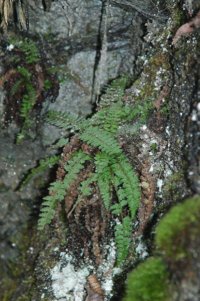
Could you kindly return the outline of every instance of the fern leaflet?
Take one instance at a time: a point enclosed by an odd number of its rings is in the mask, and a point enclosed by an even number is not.
[[[92,194],[92,190],[91,185],[92,183],[96,182],[97,178],[96,174],[94,173],[92,173],[86,180],[81,182],[80,187],[80,191],[82,196],[87,197],[85,196],[90,196]]]
[[[42,203],[42,207],[40,211],[40,214],[38,222],[38,229],[41,230],[46,226],[44,225],[50,224],[55,214],[55,210],[58,202],[63,200],[65,195],[65,189],[63,184],[61,181],[52,182],[49,191],[50,191],[50,195],[43,198],[44,202]]]
[[[126,202],[126,200],[131,213],[131,217],[134,218],[135,216],[136,211],[138,208],[140,197],[140,192],[138,178],[135,173],[132,167],[125,156],[122,153],[115,161],[112,165],[112,168],[114,176],[118,179],[119,183],[119,187],[117,188],[121,188],[124,190],[118,189],[120,190],[117,190],[119,198],[120,198],[122,203],[123,197],[125,202]]]
[[[41,214],[40,215],[38,225],[38,229],[41,230],[43,229],[45,225],[50,223],[54,216],[55,212],[55,208],[58,202],[62,201],[67,193],[68,190],[73,181],[75,180],[80,170],[84,168],[84,163],[91,158],[86,154],[81,151],[77,151],[65,166],[65,171],[66,169],[67,173],[64,178],[63,181],[58,180],[50,184],[49,192],[51,193],[43,199],[45,200],[42,204]]]
[[[66,168],[65,169],[67,173],[63,181],[65,186],[65,189],[69,189],[70,186],[72,182],[76,179],[77,175],[80,171],[80,170],[84,168],[84,164],[86,161],[91,159],[89,155],[85,154],[82,150],[78,151],[73,155],[72,159],[68,161],[64,168]]]
[[[131,218],[128,216],[127,216],[123,218],[122,223],[118,223],[115,227],[115,238],[117,250],[117,265],[121,265],[127,257],[128,255],[130,242],[131,240],[132,229],[131,222]]]
[[[112,176],[111,173],[110,164],[111,164],[109,159],[110,159],[107,154],[102,152],[102,153],[97,154],[95,158],[96,173],[97,177],[97,181],[99,189],[105,208],[108,210],[110,206],[111,198],[111,180]]]
[[[121,122],[127,119],[129,115],[129,113],[125,107],[123,106],[122,102],[112,104],[109,108],[104,108],[95,114],[91,119],[91,123],[95,125],[97,125],[106,130],[112,133],[116,133],[117,130]]]
[[[10,95],[13,96],[14,96],[15,93],[18,92],[18,91],[23,83],[24,81],[24,79],[18,79],[14,84],[11,89],[10,91]]]
[[[48,112],[47,121],[50,123],[62,129],[68,130],[70,129],[79,130],[80,128],[81,119],[77,116],[76,115],[68,114],[56,111],[50,111]]]
[[[26,85],[27,95],[26,93],[23,97],[21,106],[20,111],[20,116],[24,118],[26,120],[27,120],[31,117],[29,115],[34,106],[36,102],[36,92],[32,85],[28,83]]]
[[[121,215],[122,212],[124,207],[127,206],[127,198],[126,193],[124,189],[122,183],[123,185],[121,178],[117,177],[113,175],[112,179],[112,183],[114,187],[118,202],[112,205],[111,208],[112,213],[116,215]]]
[[[86,128],[84,132],[80,134],[80,138],[85,142],[94,147],[98,147],[99,149],[103,151],[109,155],[118,154],[120,154],[122,151],[117,141],[113,136],[112,134],[98,127],[93,127],[89,126],[91,127]]]
[[[123,96],[124,96],[124,91],[128,80],[126,76],[123,76],[112,81],[112,82],[107,88],[104,94],[102,94],[100,104],[100,108],[107,107],[114,103],[121,101]]]
[[[40,55],[35,43],[32,41],[28,39],[24,39],[22,43],[17,43],[17,47],[22,51],[24,52],[26,58],[26,62],[29,64],[37,63],[40,59]]]

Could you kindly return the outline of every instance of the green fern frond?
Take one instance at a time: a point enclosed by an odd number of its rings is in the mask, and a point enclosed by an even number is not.
[[[115,161],[112,165],[112,167],[113,173],[115,178],[116,176],[120,184],[117,191],[118,195],[122,200],[124,196],[125,203],[127,201],[128,206],[131,213],[131,217],[134,218],[138,207],[141,195],[138,178],[133,169],[133,168],[128,161],[124,154],[121,154]]]
[[[69,140],[70,139],[66,138],[63,137],[61,138],[54,144],[49,148],[56,149],[61,148],[68,144]]]
[[[99,148],[101,150],[109,155],[113,155],[114,154],[116,155],[121,153],[122,151],[117,141],[113,136],[112,134],[104,130],[94,126],[95,127],[90,127],[86,128],[84,132],[80,134],[80,139],[89,144],[90,146]]]
[[[102,152],[103,153],[98,153],[95,157],[95,163],[98,187],[99,187],[100,194],[102,198],[104,205],[107,210],[109,210],[110,205],[111,201],[111,190],[112,192],[111,183],[111,178],[112,178],[110,166],[111,162],[110,163],[110,158],[107,154]]]
[[[101,97],[100,104],[100,109],[90,120],[90,124],[95,125],[97,125],[106,130],[110,132],[115,133],[119,126],[121,122],[121,121],[125,121],[130,112],[127,111],[126,106],[124,106],[122,99],[124,95],[124,91],[127,83],[127,79],[126,77],[122,77],[113,81],[106,90],[105,95],[104,93]]]
[[[112,161],[112,157],[110,157],[107,153],[103,152],[98,152],[100,153],[97,153],[95,157],[95,161],[96,173],[99,174],[104,173],[106,169],[110,166]]]
[[[81,182],[80,187],[80,192],[82,196],[86,197],[91,195],[92,193],[92,189],[91,184],[95,182],[96,182],[97,178],[97,175],[94,173],[92,173],[89,178],[88,178],[84,181]]]
[[[139,119],[141,125],[146,122],[150,112],[153,108],[153,106],[152,101],[148,100],[147,100],[143,103],[138,103],[133,106],[124,104],[121,100],[116,103],[111,104],[109,107],[105,107],[103,108],[94,115],[90,120],[90,124],[94,125],[106,130],[107,131],[114,134],[118,131],[120,126],[124,124],[126,122],[130,122],[136,119]]]
[[[34,88],[31,83],[27,82],[26,85],[26,94],[24,94],[22,100],[20,110],[20,115],[23,119],[23,124],[17,136],[16,141],[17,144],[21,143],[24,138],[25,138],[27,134],[27,130],[31,127],[32,123],[32,119],[30,118],[30,114],[35,104],[37,99],[36,96],[36,92]]]
[[[17,136],[16,143],[19,144],[24,139],[27,134],[27,130],[31,127],[32,123],[32,119],[30,118],[30,114],[36,102],[36,92],[34,88],[31,83],[27,82],[26,85],[26,91],[27,93],[23,96],[20,111],[20,115],[23,119],[23,124]]]
[[[85,162],[91,160],[91,157],[80,150],[75,153],[74,154],[72,158],[65,164],[64,168],[67,173],[63,181],[65,186],[65,189],[69,189],[69,188],[71,184],[76,178],[78,174],[84,167]]]
[[[104,94],[102,94],[100,102],[100,108],[107,107],[111,105],[112,103],[121,101],[123,96],[124,96],[124,91],[126,87],[128,80],[129,79],[125,76],[122,76],[112,81],[110,85],[106,89]]]
[[[102,197],[103,203],[106,209],[109,210],[111,201],[111,191],[110,178],[110,174],[108,173],[105,173],[98,175],[98,179],[97,181],[101,197]]]
[[[20,88],[23,83],[24,80],[22,79],[18,79],[14,84],[11,89],[10,91],[10,95],[13,96],[14,96],[14,94],[18,92]]]
[[[131,218],[128,216],[127,216],[123,218],[122,223],[117,223],[115,227],[115,239],[117,250],[117,265],[121,265],[127,257],[128,256],[130,241],[131,241],[132,227]]]
[[[51,183],[50,186],[49,190],[50,194],[50,195],[44,198],[44,200],[47,200],[53,197],[54,199],[58,201],[62,201],[63,200],[66,193],[66,188],[63,182],[64,181],[59,180],[55,180],[57,181]]]
[[[145,120],[149,110],[149,103],[143,106],[138,103],[134,107],[124,104],[123,99],[122,100],[127,81],[126,77],[113,81],[102,97],[99,111],[90,118],[85,120],[80,119],[79,117],[52,111],[49,112],[48,121],[53,124],[63,129],[71,129],[78,132],[78,138],[88,145],[94,148],[94,152],[89,155],[80,150],[75,152],[70,160],[64,166],[66,174],[63,180],[52,183],[50,187],[50,195],[46,198],[42,208],[39,224],[40,228],[51,221],[54,215],[56,204],[64,199],[72,184],[75,180],[79,179],[79,173],[85,168],[87,161],[95,167],[84,181],[80,182],[79,193],[73,205],[69,215],[74,211],[78,203],[86,199],[92,195],[94,187],[98,186],[99,192],[103,203],[106,209],[122,220],[115,226],[115,237],[117,249],[117,263],[122,265],[128,254],[128,250],[131,238],[132,226],[132,221],[135,217],[136,211],[138,208],[140,196],[139,180],[132,166],[124,154],[117,140],[117,134],[120,126],[127,122],[137,119]]]
[[[28,69],[22,66],[18,66],[17,69],[17,70],[21,76],[25,79],[29,81],[31,78],[31,74]]]
[[[32,84],[28,83],[26,85],[26,89],[27,93],[23,96],[22,101],[21,107],[20,110],[20,116],[24,118],[26,120],[30,118],[30,115],[29,115],[34,106],[36,102],[36,92]]]
[[[71,129],[78,130],[80,129],[81,120],[78,116],[61,112],[57,111],[49,111],[47,116],[47,120],[49,123],[54,125],[62,129],[67,130]]]
[[[70,189],[70,186],[77,177],[78,174],[84,167],[85,162],[90,159],[89,155],[88,155],[81,151],[77,151],[73,156],[67,163],[65,166],[65,169],[67,173],[64,178],[63,181],[58,180],[50,184],[49,192],[50,194],[44,198],[43,197],[44,201],[42,204],[41,214],[40,215],[38,225],[38,230],[42,230],[46,224],[49,224],[52,220],[54,216],[56,206],[58,202],[63,201],[65,196],[67,193],[68,189]]]
[[[24,52],[26,61],[28,64],[32,64],[36,63],[40,60],[40,56],[39,51],[35,43],[32,41],[28,39],[24,39],[22,42],[17,44],[17,46],[20,50]]]
[[[45,171],[49,168],[51,168],[56,164],[57,164],[59,160],[59,156],[53,155],[53,156],[40,160],[38,166],[34,168],[32,168],[30,172],[25,178],[20,186],[20,187],[24,187],[32,178],[40,173],[44,172]]]
[[[57,205],[58,202],[63,200],[65,195],[65,191],[63,183],[59,181],[57,181],[51,184],[54,184],[50,186],[50,192],[52,188],[53,189],[53,193],[50,195],[43,198],[44,202],[42,204],[42,209],[41,207],[38,223],[38,230],[43,230],[43,229],[46,225],[51,223],[52,219],[54,218],[55,212]]]
[[[112,183],[114,187],[116,195],[117,195],[117,203],[113,204],[111,207],[112,214],[119,215],[121,215],[124,207],[128,205],[127,197],[126,193],[123,187],[123,183],[121,179],[122,178],[120,178],[113,174],[112,179]]]
[[[118,103],[111,104],[111,106],[106,108],[104,108],[98,112],[91,118],[90,123],[98,126],[112,133],[116,133],[117,130],[121,122],[123,122],[129,117],[130,113],[127,109],[123,104],[122,102],[118,102]]]

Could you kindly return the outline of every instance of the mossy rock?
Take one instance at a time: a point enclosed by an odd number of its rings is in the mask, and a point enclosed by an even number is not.
[[[174,202],[180,200],[183,194],[183,187],[185,188],[185,180],[184,169],[174,173],[170,176],[168,178],[163,188],[164,199],[169,200],[172,202]],[[186,188],[185,190],[184,188],[184,193],[186,193]]]
[[[169,212],[160,222],[156,229],[155,243],[159,251],[161,251],[163,255],[167,260],[171,261],[175,261],[185,259],[190,259],[192,256],[192,250],[194,245],[198,238],[200,229],[200,218],[199,220],[200,212],[200,197],[198,196],[191,198],[187,199],[184,203],[178,205],[172,208]]]
[[[156,257],[153,257],[148,259],[144,262],[138,265],[138,267],[131,272],[128,277],[127,284],[127,288],[126,295],[122,301],[164,301],[169,300],[168,295],[168,274],[165,265],[161,259]]]

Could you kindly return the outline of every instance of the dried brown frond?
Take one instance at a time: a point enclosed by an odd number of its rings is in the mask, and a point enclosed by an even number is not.
[[[78,197],[79,192],[76,185],[80,184],[76,182],[72,188],[75,190],[66,195],[66,200],[67,202],[66,207],[70,205],[71,209],[68,215],[68,225],[69,233],[68,248],[73,247],[75,241],[78,246],[77,249],[82,249],[84,254],[84,258],[88,257],[94,261],[97,266],[101,263],[102,259],[102,244],[105,238],[105,232],[108,226],[108,215],[105,214],[103,204],[98,192],[97,188],[95,183],[92,184],[92,195],[89,197],[84,197],[80,199]],[[86,179],[91,172],[92,167],[91,165],[79,175],[79,181]]]
[[[168,84],[165,84],[161,90],[160,93],[155,101],[153,102],[154,106],[157,110],[159,112],[166,97],[169,95],[170,91],[170,86],[169,88]]]
[[[89,258],[98,266],[102,260],[102,246],[105,242],[107,238],[105,240],[105,233],[109,225],[109,214],[104,207],[96,181],[89,185],[91,189],[91,193],[87,196],[81,195],[80,187],[83,182],[92,177],[95,169],[94,163],[91,161],[86,164],[84,169],[80,171],[68,190],[65,197],[65,210],[67,219],[68,237],[68,249],[73,251],[76,256],[76,250],[77,250],[77,257],[80,257],[80,250],[82,250],[84,258]],[[70,161],[73,155],[76,151],[80,150],[89,155],[94,156],[98,149],[89,146],[87,143],[81,142],[76,134],[64,148],[63,151],[57,172],[57,180],[63,180],[66,174],[65,165],[68,161]],[[74,249],[75,244],[77,249],[75,250]]]
[[[83,171],[81,171],[76,179],[72,184],[69,191],[66,196],[65,199],[65,210],[67,214],[68,219],[78,205],[79,203],[81,207],[81,205],[82,201],[78,203],[76,203],[76,201],[80,192],[79,191],[80,183],[87,179],[91,173],[93,169],[93,165],[91,163],[90,165],[86,167]]]
[[[138,211],[139,227],[137,234],[141,235],[143,233],[146,226],[150,219],[151,215],[153,211],[153,204],[155,192],[155,180],[153,175],[149,172],[150,166],[150,165],[147,159],[142,162],[140,170],[141,174],[140,178],[142,190],[142,196],[140,206]]]
[[[9,70],[5,73],[5,74],[0,77],[0,87],[3,87],[5,82],[10,80],[10,79],[13,75],[17,73],[17,70],[15,69],[11,69]]]
[[[90,288],[92,290],[96,293],[102,296],[104,295],[104,291],[101,286],[100,282],[95,274],[91,274],[93,275],[88,276],[87,281]]]
[[[81,144],[81,142],[77,136],[74,136],[70,141],[70,143],[66,145],[63,149],[63,151],[61,155],[61,159],[59,163],[59,166],[56,173],[56,177],[58,180],[62,180],[64,178],[65,174],[65,172],[64,167],[67,161],[71,158],[72,154],[80,148]]]

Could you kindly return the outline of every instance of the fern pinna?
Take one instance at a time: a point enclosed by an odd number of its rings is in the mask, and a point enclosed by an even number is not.
[[[117,264],[122,264],[128,255],[128,251],[132,230],[132,222],[135,217],[140,198],[140,191],[138,178],[133,168],[129,162],[118,142],[117,137],[117,132],[120,126],[124,123],[140,117],[140,110],[124,104],[123,97],[126,84],[126,78],[121,78],[113,81],[103,96],[98,111],[90,118],[85,120],[69,115],[61,114],[58,112],[50,112],[48,119],[50,123],[65,129],[73,129],[75,135],[71,142],[66,146],[60,161],[60,166],[56,181],[51,184],[49,190],[49,196],[45,197],[42,205],[39,222],[39,229],[42,230],[46,224],[50,223],[54,216],[58,202],[65,200],[67,208],[67,215],[70,219],[74,214],[74,220],[79,219],[81,207],[85,215],[85,230],[94,242],[96,247],[93,251],[96,256],[100,256],[99,245],[101,241],[102,234],[105,229],[105,221],[102,217],[108,213],[115,224],[115,239],[118,252]],[[103,208],[99,216],[99,221],[95,221],[94,231],[97,233],[92,235],[89,225],[91,222],[91,212],[88,208],[96,206],[100,199]],[[98,194],[98,200],[94,197]]]

